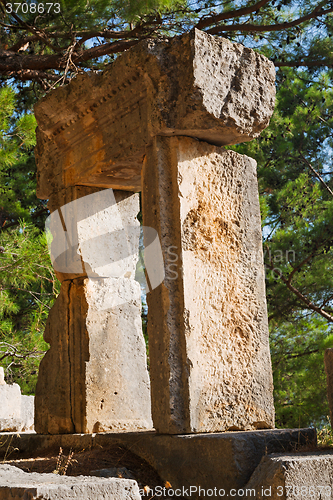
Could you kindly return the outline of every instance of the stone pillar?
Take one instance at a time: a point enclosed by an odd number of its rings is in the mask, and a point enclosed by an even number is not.
[[[156,229],[160,237],[165,264],[165,281],[148,295],[148,325],[153,422],[157,431],[164,433],[210,432],[270,428],[274,426],[273,388],[269,348],[259,205],[255,160],[231,151],[186,137],[157,137],[147,151],[143,172],[143,205],[144,225]]]
[[[145,344],[142,333],[141,314],[141,293],[139,283],[133,279],[138,258],[139,232],[139,223],[136,217],[139,211],[139,194],[123,191],[113,191],[117,205],[107,206],[105,199],[97,214],[92,206],[88,195],[99,193],[99,189],[77,186],[63,191],[52,197],[49,204],[52,213],[57,209],[67,234],[61,239],[61,225],[54,225],[52,248],[55,268],[62,283],[60,293],[50,313],[44,335],[45,340],[50,344],[50,348],[41,362],[35,400],[35,431],[42,434],[79,433],[148,429],[152,427],[150,401],[149,379],[146,364]],[[137,231],[130,235],[136,247],[124,254],[123,242],[127,243],[127,228]],[[69,241],[70,247],[64,249],[64,241]],[[79,203],[67,205],[74,200]],[[116,240],[116,246],[110,244]]]

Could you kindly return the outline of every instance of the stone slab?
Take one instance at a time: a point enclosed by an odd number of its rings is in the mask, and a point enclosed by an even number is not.
[[[79,451],[91,448],[105,448],[117,445],[125,447],[148,462],[158,473],[163,481],[169,481],[173,488],[187,488],[194,486],[208,489],[213,488],[229,490],[233,488],[243,488],[247,483],[264,455],[276,452],[285,452],[295,450],[300,446],[316,444],[316,429],[284,429],[282,430],[267,430],[184,435],[160,435],[154,432],[124,433],[109,433],[77,435],[73,434],[61,435],[40,435],[36,434],[6,435],[0,435],[0,458],[8,452],[8,442],[3,441],[5,437],[10,440],[10,459],[41,455],[51,450],[57,455],[60,445],[66,453],[70,449]],[[194,500],[200,497],[194,494],[191,498]]]
[[[3,375],[3,368],[0,368],[0,399],[1,403],[0,408],[0,432],[11,432],[16,431],[20,432],[24,431],[33,430],[34,424],[34,396],[27,396],[21,395],[21,391],[18,384],[6,384]]]
[[[134,480],[112,478],[108,479],[87,477],[83,476],[76,477],[60,476],[56,474],[49,474],[27,473],[15,467],[1,464],[0,467],[0,500],[69,500],[73,499],[88,500],[141,500],[138,485]]]
[[[22,431],[30,431],[34,430],[34,396],[21,395],[21,407]]]
[[[0,408],[0,419],[21,419],[21,392],[20,388],[18,384],[0,384],[0,399],[1,403]]]
[[[156,230],[160,238],[165,266],[165,278],[162,284],[148,294],[148,329],[153,420],[155,429],[162,433],[213,432],[232,430],[251,430],[274,427],[273,387],[265,290],[260,213],[255,161],[246,156],[186,137],[156,137],[152,146],[148,148],[143,170],[143,223]]]
[[[303,500],[307,499],[320,500],[331,500],[333,497],[333,452],[324,451],[315,452],[280,454],[264,456],[245,488],[250,496],[259,500],[267,499],[276,500]]]
[[[172,39],[147,39],[125,52],[106,70],[101,74],[90,73],[76,77],[70,84],[52,91],[35,106],[35,113],[38,123],[36,157],[38,168],[38,198],[48,199],[61,188],[78,184],[136,191],[141,189],[141,169],[146,147],[156,135],[186,135],[218,145],[240,143],[257,137],[268,124],[274,108],[275,92],[275,75],[274,64],[258,53],[239,44],[234,44],[226,39],[211,36],[195,29],[189,33]]]
[[[0,421],[0,432],[16,432],[14,431],[20,432],[23,430],[22,427],[22,422],[21,418],[1,418]]]

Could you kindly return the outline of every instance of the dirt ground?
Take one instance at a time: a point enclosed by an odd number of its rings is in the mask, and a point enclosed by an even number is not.
[[[161,486],[167,489],[173,486],[167,482],[163,482],[157,473],[147,462],[123,447],[115,446],[114,447],[88,450],[84,450],[71,454],[70,450],[65,453],[59,450],[58,455],[54,452],[47,455],[32,458],[16,459],[8,460],[2,462],[19,468],[26,472],[51,473],[65,474],[69,476],[92,476],[96,475],[93,471],[104,469],[116,468],[116,473],[118,477],[132,477],[138,482],[140,490],[144,489],[145,493],[142,497],[145,500],[150,500],[159,498],[163,500],[172,498],[169,495],[153,494],[156,486]],[[182,500],[181,496],[176,498]]]

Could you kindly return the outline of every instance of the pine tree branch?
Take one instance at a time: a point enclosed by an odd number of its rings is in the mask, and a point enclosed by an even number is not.
[[[58,53],[59,49],[49,42],[47,38],[43,32],[39,30],[34,27],[29,25],[22,20],[16,13],[12,12],[11,11],[11,16],[17,21],[19,25],[23,27],[28,31],[32,33],[47,45],[53,50]],[[6,5],[7,1],[5,0],[0,0],[0,1],[4,6],[6,9]]]
[[[320,307],[322,308],[326,306],[331,302],[332,302],[333,298],[333,294],[331,295],[323,301],[323,302]],[[330,308],[328,311],[329,312],[331,312]]]
[[[11,227],[14,227],[20,225],[20,221],[19,220],[15,220],[1,227],[0,228],[0,233]],[[45,207],[43,207],[43,208],[29,216],[33,219],[38,217],[44,213],[48,211],[49,210]]]
[[[314,349],[312,350],[304,351],[300,353],[294,354],[289,353],[285,353],[283,356],[283,359],[292,359],[308,355],[314,353],[320,352],[320,349]]]
[[[333,316],[314,304],[304,295],[295,287],[289,281],[282,273],[282,272],[275,268],[276,267],[272,264],[266,264],[269,268],[276,272],[281,280],[294,295],[310,309],[316,312],[329,321],[333,323]]]
[[[329,193],[333,198],[333,192],[320,175],[308,161],[303,155],[299,150],[299,152],[300,156],[303,162],[307,164],[310,169],[315,175],[319,180],[324,187]]]
[[[85,42],[93,38],[99,38],[119,40],[133,39],[138,37],[148,23],[136,27],[132,30],[126,31],[112,31],[108,30],[90,31],[85,30],[68,32],[59,32],[55,31],[49,32],[43,30],[44,35],[49,39],[59,39],[72,40],[72,38],[81,38],[76,44],[81,45]],[[7,49],[12,52],[18,52],[25,44],[39,40],[39,36],[35,35],[33,36],[26,36],[9,48]],[[62,49],[66,51],[66,48]]]
[[[300,264],[295,267],[289,275],[288,278],[288,283],[292,283],[291,282],[295,274],[307,263],[314,257],[318,249],[322,242],[322,240],[320,240],[317,244],[312,252],[304,259],[300,263]]]
[[[25,352],[26,353],[22,353],[22,347],[20,344],[17,348],[17,346],[13,344],[9,344],[8,342],[1,342],[0,345],[0,361],[2,361],[7,357],[12,357],[20,359],[26,359],[29,357],[38,357],[45,354],[45,351],[30,350]]]
[[[106,55],[108,55],[119,52],[122,52],[139,43],[142,39],[138,39],[134,40],[124,40],[103,44],[83,51],[78,55],[73,55],[72,59],[74,63],[78,63],[89,60]]]
[[[311,13],[290,22],[279,23],[274,25],[264,25],[242,24],[238,24],[217,26],[206,31],[207,34],[216,35],[225,32],[237,31],[246,32],[266,32],[286,30],[286,29],[300,25],[308,20],[322,16],[333,12],[333,7],[329,9],[319,11],[320,6],[317,6]]]
[[[40,70],[54,69],[58,70],[66,68],[67,60],[66,56],[62,54],[42,55],[26,55],[4,50],[0,50],[0,72],[4,75],[22,72],[24,70],[41,71]],[[122,52],[139,43],[140,39],[134,40],[124,40],[103,44],[77,53],[73,52],[71,59],[74,64],[76,64],[106,55]]]
[[[73,49],[71,58],[71,62],[75,65],[110,54],[122,52],[136,44],[142,39],[148,37],[150,33],[156,29],[156,25],[161,25],[161,19],[156,19],[145,22],[128,31],[100,30],[93,31],[83,30],[63,32],[40,30],[28,25],[15,15],[18,23],[26,30],[32,32],[33,36],[23,38],[9,49],[0,51],[0,71],[4,76],[16,77],[22,81],[46,79],[50,81],[57,81],[60,76],[40,73],[49,69],[58,70],[64,70],[68,61],[66,57],[67,48],[60,49],[52,44],[50,40],[64,39],[71,40]],[[322,11],[319,4],[312,12],[293,21],[271,25],[238,24],[215,26],[205,32],[212,34],[217,34],[230,31],[255,32],[287,30],[286,29],[303,23],[308,20],[333,12],[333,7]],[[200,29],[220,20],[224,20],[257,11],[269,2],[269,0],[260,0],[256,4],[237,10],[202,19],[195,26]],[[55,53],[47,55],[33,55],[17,52],[28,43],[40,40],[51,47]],[[276,67],[289,66],[319,66],[325,64],[333,64],[325,61],[299,61],[275,61]],[[82,45],[88,40],[97,37],[108,39],[114,40],[82,51]],[[6,0],[0,0],[3,5]]]
[[[271,0],[261,0],[253,5],[236,10],[224,13],[206,18],[201,19],[195,26],[196,29],[202,29],[221,21],[249,14],[257,11],[263,6],[267,4]]]
[[[273,60],[274,65],[277,67],[300,67],[304,66],[305,67],[326,66],[330,67],[333,66],[333,60],[331,61],[320,60],[312,61],[303,60],[293,61],[275,61]]]
[[[29,81],[34,80],[39,81],[46,80],[54,82],[58,82],[61,78],[66,84],[71,80],[68,78],[63,79],[60,74],[48,73],[41,71],[32,70],[26,69],[27,70],[14,71],[6,73],[6,77],[11,78],[16,78],[21,81]]]
[[[4,50],[0,50],[0,70],[3,75],[12,72],[16,73],[25,70],[34,70],[59,69],[65,67],[66,61],[62,55],[33,55],[17,54],[17,53]]]

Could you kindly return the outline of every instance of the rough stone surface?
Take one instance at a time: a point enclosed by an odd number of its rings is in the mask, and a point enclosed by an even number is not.
[[[22,422],[21,418],[1,418],[0,421],[0,432],[18,432],[22,431]]]
[[[318,500],[331,500],[333,492],[333,478],[332,474],[333,464],[333,454],[325,451],[320,452],[302,453],[264,456],[259,465],[253,474],[249,482],[246,486],[247,491],[252,490],[251,498],[278,500],[278,499],[287,500],[311,499]]]
[[[0,465],[0,500],[68,500],[72,499],[89,500],[141,500],[138,485],[135,481],[127,479],[109,479],[85,477],[84,476],[74,477],[61,476],[54,474],[49,474],[27,473],[15,467],[7,465]]]
[[[4,369],[0,366],[0,432],[24,431],[33,430],[34,424],[34,396],[21,396],[21,390],[18,384],[6,384],[4,377]]]
[[[106,259],[96,262],[100,257],[112,251],[98,237],[118,228],[108,206],[104,211],[82,218],[77,214],[76,226],[73,230],[76,250],[81,254],[83,262],[88,265],[97,278],[85,278],[81,268],[82,277],[72,279],[72,274],[60,273],[63,281],[60,293],[49,315],[44,337],[51,347],[41,362],[35,400],[35,428],[37,433],[51,433],[94,432],[147,429],[152,428],[150,402],[149,379],[146,364],[145,344],[142,333],[140,284],[134,280],[135,268],[139,254],[129,255],[125,264]],[[139,198],[137,194],[125,192],[115,192],[118,210],[121,216],[120,223],[125,227],[132,225],[138,227]],[[117,277],[98,277],[97,270],[107,274],[111,266]],[[89,249],[89,245],[97,239],[98,245]],[[137,232],[137,249],[139,237]]]
[[[172,433],[191,432],[211,432],[274,427],[273,387],[269,349],[259,204],[255,161],[245,156],[188,138],[173,138],[159,137],[148,151],[143,173],[143,207],[144,225],[156,229],[160,237],[164,256],[166,277],[163,284],[148,294],[148,329],[151,369],[152,408],[154,427],[160,432]]]
[[[19,431],[22,429],[21,406],[21,392],[20,388],[18,384],[8,384],[4,383],[0,385],[0,431]]]
[[[213,488],[225,488],[227,495],[232,488],[244,488],[263,456],[272,453],[293,451],[299,447],[306,445],[314,446],[316,442],[316,429],[310,429],[288,429],[196,434],[186,435],[160,435],[154,432],[71,435],[40,435],[36,434],[8,435],[11,442],[11,458],[28,457],[33,453],[43,454],[52,451],[58,453],[60,445],[66,454],[71,449],[77,451],[90,448],[106,448],[118,445],[124,447],[147,461],[159,474],[163,482],[169,481],[174,489],[179,488],[199,487],[207,489]],[[0,458],[9,452],[2,434],[0,440]],[[193,500],[199,498],[198,494],[194,494],[189,498]],[[222,498],[213,494],[212,498]]]
[[[173,39],[146,40],[122,54],[103,74],[81,74],[68,85],[52,92],[36,105],[35,112],[38,123],[36,157],[38,168],[38,197],[47,199],[62,188],[79,184],[136,191],[141,189],[141,169],[146,146],[151,144],[155,135],[188,135],[217,145],[232,144],[250,140],[258,136],[268,124],[274,108],[275,90],[275,72],[273,63],[261,55],[239,44],[234,44],[225,39],[214,37],[197,30]]]
[[[329,348],[325,350],[324,361],[326,375],[327,385],[327,393],[329,405],[330,414],[331,422],[333,422],[333,349]]]
[[[5,385],[6,383],[4,377],[4,371],[3,367],[0,367],[0,385]]]
[[[21,431],[27,431],[34,430],[34,396],[30,396],[22,395],[21,398],[21,411],[22,427]]]
[[[20,388],[18,384],[5,384],[0,386],[0,399],[1,403],[0,408],[0,418],[15,419],[21,419],[21,392]]]

